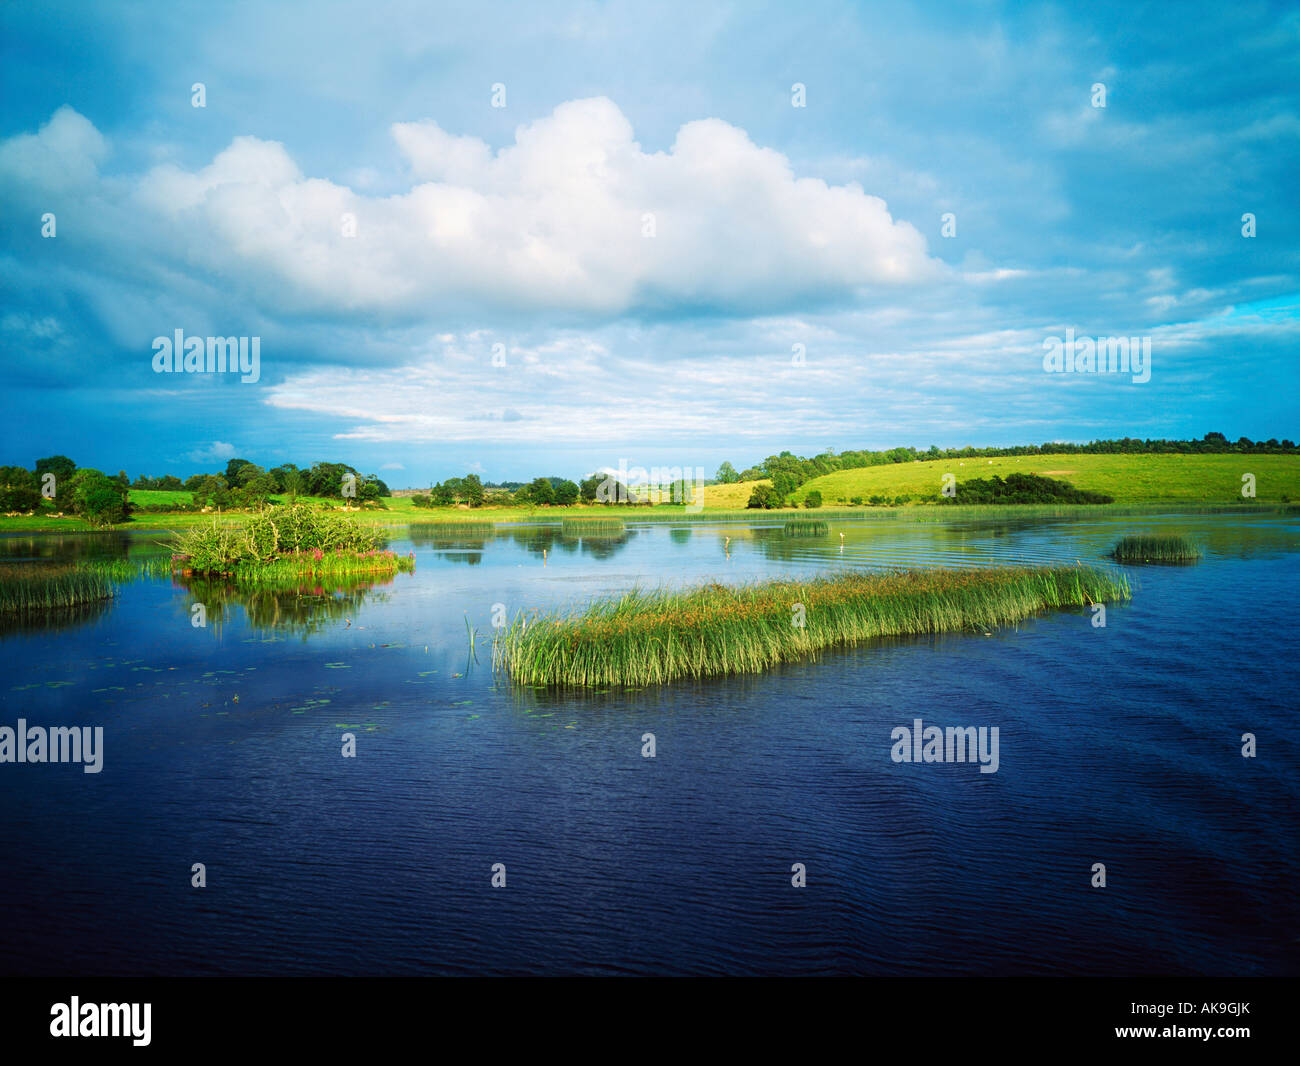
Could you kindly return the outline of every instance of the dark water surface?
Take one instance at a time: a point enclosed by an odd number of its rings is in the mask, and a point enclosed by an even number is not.
[[[1294,517],[1169,516],[1102,520],[832,523],[829,537],[788,541],[776,528],[642,525],[618,540],[566,541],[554,529],[515,527],[475,540],[415,528],[392,545],[417,554],[417,573],[339,594],[246,596],[154,578],[123,585],[112,605],[54,627],[0,631],[0,722],[104,727],[104,771],[87,775],[74,765],[0,765],[0,972],[30,974],[732,973],[1005,974],[1272,974],[1300,972],[1296,616],[1300,525]],[[1045,615],[1003,632],[888,642],[831,654],[756,677],[567,696],[516,687],[491,675],[492,614],[547,609],[630,588],[862,567],[1097,561],[1122,532],[1190,532],[1208,551],[1199,566],[1130,568],[1132,604],[1109,606],[1104,629],[1085,611]],[[890,731],[917,718],[937,726],[998,726],[1001,766],[892,763]],[[156,551],[157,535],[0,541],[3,556]],[[806,864],[807,888],[791,887],[791,864]],[[194,862],[206,864],[208,887],[190,887]],[[1105,863],[1108,887],[1091,888],[1092,864]],[[1245,732],[1257,735],[1258,758],[1241,757]],[[641,757],[643,733],[656,734],[657,758]],[[507,887],[490,886],[492,864],[505,863]],[[340,757],[345,732],[356,735],[357,758]],[[190,624],[196,600],[207,607],[207,627]],[[481,641],[473,663],[467,619]]]

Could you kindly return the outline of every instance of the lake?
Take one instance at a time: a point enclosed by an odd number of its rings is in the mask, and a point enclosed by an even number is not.
[[[393,531],[392,548],[417,555],[416,572],[371,585],[249,595],[218,585],[148,577],[122,585],[112,604],[55,622],[0,631],[4,724],[103,726],[103,772],[67,765],[1,765],[0,970],[8,974],[1283,974],[1299,970],[1296,603],[1300,602],[1300,519],[1293,515],[1169,515],[1056,520],[832,521],[828,537],[786,539],[779,524],[633,523],[623,538],[566,540],[555,525],[499,527],[493,537],[452,536],[427,526]],[[748,581],[863,567],[1099,561],[1124,532],[1188,532],[1207,550],[1198,566],[1128,567],[1133,601],[1107,607],[1103,628],[1090,610],[1041,615],[1007,631],[876,642],[750,677],[576,694],[521,688],[493,675],[490,642],[494,619],[573,606],[633,587]],[[1000,766],[893,762],[890,731],[919,719],[927,725],[999,727]],[[158,533],[0,539],[0,558],[135,557],[162,551]],[[192,864],[206,865],[206,888],[191,887]],[[1258,757],[1242,757],[1242,734],[1255,734]],[[793,864],[804,864],[807,887],[792,886]],[[492,887],[493,864],[505,864],[505,887]],[[1106,887],[1092,887],[1095,863],[1105,864]],[[344,733],[355,737],[355,758],[342,757]],[[654,734],[655,757],[642,757],[644,734]]]

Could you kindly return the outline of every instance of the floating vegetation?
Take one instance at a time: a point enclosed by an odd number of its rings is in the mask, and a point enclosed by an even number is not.
[[[561,535],[567,538],[588,537],[618,537],[625,534],[626,528],[624,521],[620,518],[564,518],[561,524]]]
[[[494,667],[522,684],[585,687],[663,683],[677,679],[756,673],[779,663],[797,660],[822,649],[849,645],[879,637],[971,630],[981,632],[1020,621],[1039,611],[1130,599],[1129,584],[1121,573],[1080,567],[1014,567],[980,570],[923,570],[873,574],[851,573],[807,581],[779,581],[736,587],[714,584],[688,591],[631,592],[619,598],[596,601],[583,611],[564,616],[518,617],[494,641]]]
[[[783,527],[783,534],[788,537],[819,537],[829,535],[829,525],[826,521],[814,520],[792,520],[786,522]]]
[[[109,599],[113,594],[112,585],[103,575],[74,568],[55,568],[33,565],[19,565],[0,569],[0,615],[19,616],[78,607]]]
[[[1160,534],[1156,535],[1126,535],[1118,541],[1110,554],[1118,563],[1188,563],[1198,561],[1202,554],[1195,542],[1185,535]]]

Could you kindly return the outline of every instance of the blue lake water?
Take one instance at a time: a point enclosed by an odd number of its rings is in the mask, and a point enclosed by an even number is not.
[[[829,537],[789,540],[775,527],[644,524],[618,540],[565,541],[555,527],[508,527],[486,540],[395,530],[393,548],[417,554],[417,572],[344,595],[242,597],[153,578],[123,585],[111,605],[59,626],[0,632],[0,723],[103,726],[104,770],[93,775],[71,765],[0,765],[0,971],[11,974],[1280,974],[1300,971],[1296,620],[1300,524],[1294,516],[1205,516],[1042,521],[832,522]],[[493,615],[566,607],[633,586],[746,581],[856,567],[1099,561],[1119,534],[1157,529],[1191,533],[1208,551],[1195,567],[1132,567],[1133,602],[1108,607],[1104,629],[1084,610],[1044,615],[1002,632],[880,642],[753,677],[571,695],[520,688],[491,673]],[[917,718],[929,725],[999,727],[1000,768],[892,762],[890,731]],[[158,534],[6,541],[3,555],[156,552]],[[791,887],[792,863],[806,864],[807,887]],[[191,888],[191,864],[202,862],[208,887]],[[1245,732],[1257,735],[1258,757],[1241,757]],[[207,626],[191,625],[194,601],[205,600]],[[506,865],[507,886],[491,887],[492,864]],[[1091,887],[1093,864],[1105,863],[1107,887]],[[340,756],[345,732],[356,736],[357,758]],[[644,733],[656,735],[656,758],[641,757]]]

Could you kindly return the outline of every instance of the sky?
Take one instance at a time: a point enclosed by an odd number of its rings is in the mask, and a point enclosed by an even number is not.
[[[1300,10],[1294,4],[748,3],[198,3],[171,1],[0,5],[0,348],[7,399],[0,462],[27,465],[56,452],[112,473],[193,475],[239,457],[267,466],[339,460],[405,488],[472,471],[493,482],[635,465],[742,469],[775,452],[1084,441],[1121,436],[1295,438],[1300,325]],[[240,336],[258,344],[257,376],[157,370],[155,339]],[[1152,353],[1142,373],[1050,373],[1044,354],[1070,330],[1076,339],[1135,338]]]

